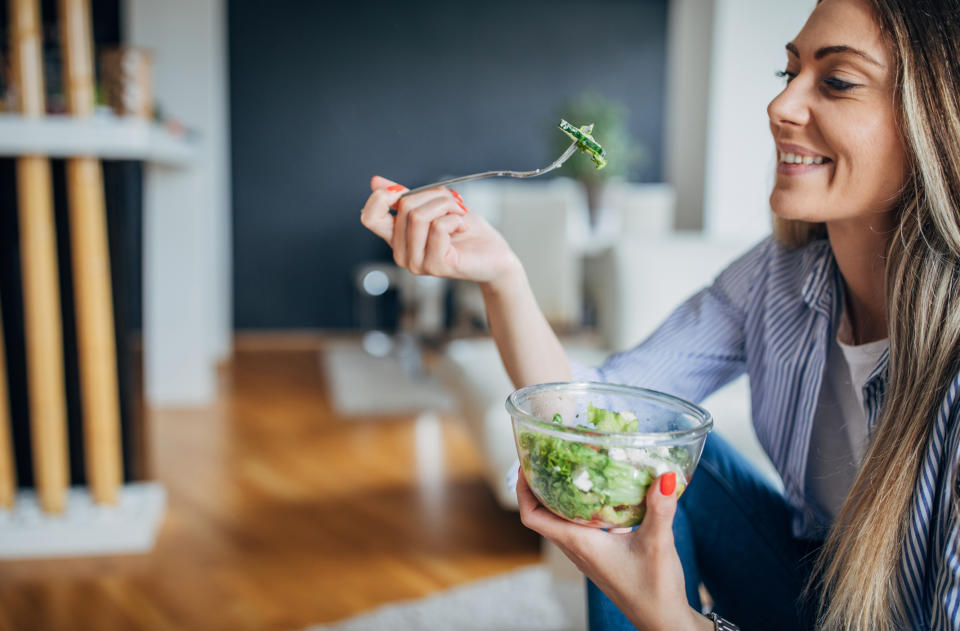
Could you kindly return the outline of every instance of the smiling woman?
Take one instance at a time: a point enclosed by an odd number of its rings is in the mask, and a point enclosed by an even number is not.
[[[375,179],[362,221],[391,245],[397,263],[421,272],[472,280],[482,285],[492,331],[509,374],[517,386],[572,379],[637,385],[698,401],[741,374],[749,374],[753,421],[758,438],[783,479],[783,491],[774,488],[718,436],[707,437],[697,473],[678,502],[675,487],[664,476],[647,491],[645,521],[631,534],[607,533],[563,521],[538,504],[522,477],[516,486],[523,523],[557,543],[591,580],[589,594],[591,629],[680,630],[734,628],[732,624],[704,618],[697,585],[704,584],[712,597],[714,612],[750,628],[855,630],[960,629],[960,507],[957,494],[960,459],[960,101],[960,8],[956,0],[822,0],[786,49],[785,88],[768,106],[769,125],[779,158],[770,204],[775,216],[774,234],[723,271],[712,284],[681,305],[651,337],[594,369],[570,363],[538,308],[515,255],[490,225],[454,206],[454,195],[442,189],[403,198],[394,219],[388,209],[399,199],[387,180]]]
[[[866,214],[882,215],[891,208],[906,178],[905,151],[898,128],[893,93],[896,78],[892,54],[867,2],[824,2],[817,8],[801,33],[787,45],[787,68],[779,74],[787,79],[787,87],[767,106],[770,126],[780,159],[770,204],[779,217],[820,222],[862,218]],[[874,217],[874,227],[883,232],[896,220],[888,216],[884,226],[880,215]]]
[[[868,1],[820,3],[799,35],[787,45],[787,67],[781,73],[788,85],[768,106],[769,125],[780,157],[769,204],[778,219],[830,224],[831,242],[850,291],[851,313],[860,342],[886,338],[883,279],[874,264],[864,268],[863,260],[876,261],[875,254],[883,249],[898,220],[896,202],[907,179],[906,150],[898,126],[898,112],[894,100],[895,66],[893,53]]]
[[[796,248],[815,239],[825,228],[841,269],[854,267],[863,252],[879,252],[863,275],[844,272],[853,326],[863,340],[889,334],[889,359],[884,408],[880,411],[862,467],[830,531],[816,568],[822,583],[821,609],[825,628],[892,628],[892,618],[913,628],[957,628],[956,574],[944,573],[944,564],[956,563],[957,512],[957,446],[954,437],[941,447],[947,411],[957,385],[957,341],[960,336],[960,306],[957,288],[960,247],[960,182],[958,105],[956,99],[960,78],[951,60],[958,58],[958,8],[954,2],[905,2],[874,0],[867,2],[823,2],[813,14],[837,41],[858,44],[821,46],[811,56],[804,46],[817,45],[800,37],[788,45],[787,88],[770,106],[771,129],[777,141],[799,138],[835,157],[837,164],[809,177],[791,173],[781,163],[771,198],[777,235]],[[934,468],[930,459],[938,456],[944,463]],[[858,240],[865,244],[859,248],[843,247]]]

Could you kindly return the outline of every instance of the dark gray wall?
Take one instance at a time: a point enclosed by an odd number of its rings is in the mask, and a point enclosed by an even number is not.
[[[445,175],[500,168],[535,168],[553,160],[548,144],[559,106],[569,97],[591,90],[619,100],[631,107],[631,130],[647,150],[647,161],[631,178],[642,182],[661,179],[661,127],[663,115],[666,0],[430,2],[394,3],[230,0],[229,11],[231,106],[233,168],[235,325],[239,328],[353,327],[351,271],[362,261],[389,258],[387,247],[361,227],[358,213],[369,191],[370,175],[381,174],[413,187]]]

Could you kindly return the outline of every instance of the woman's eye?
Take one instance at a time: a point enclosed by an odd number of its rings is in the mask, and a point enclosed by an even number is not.
[[[791,72],[787,70],[780,70],[775,72],[775,74],[778,78],[782,78],[786,80],[786,83],[789,83],[792,79],[796,77],[796,73]]]
[[[837,78],[826,78],[823,82],[831,89],[838,91],[843,91],[848,90],[856,86],[854,84],[850,83]]]

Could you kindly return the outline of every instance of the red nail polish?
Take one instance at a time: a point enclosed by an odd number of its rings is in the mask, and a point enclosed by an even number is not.
[[[406,189],[407,188],[401,185],[398,184],[394,185],[388,186],[386,190],[393,193],[401,191]]]
[[[456,202],[459,207],[466,213],[470,212],[469,211],[462,202],[461,202],[457,200]]]
[[[463,199],[461,195],[456,191],[452,189],[450,189],[451,194],[455,197],[455,199],[462,203]]]
[[[660,490],[661,494],[668,496],[673,494],[676,487],[676,473],[670,472],[663,475],[660,480]]]

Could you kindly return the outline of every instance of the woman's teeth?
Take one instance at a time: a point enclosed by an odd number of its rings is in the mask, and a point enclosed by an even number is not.
[[[816,164],[822,164],[825,159],[821,156],[814,156],[783,152],[779,152],[779,158],[780,162],[791,164],[803,164],[807,165]]]

